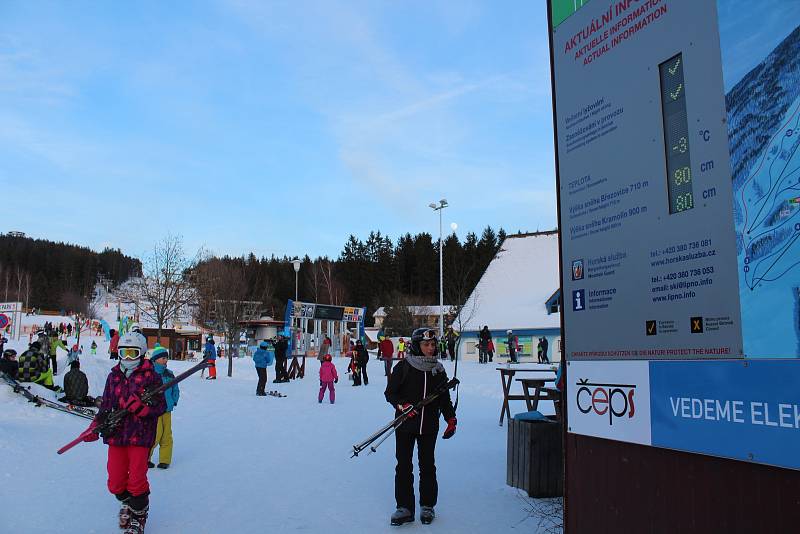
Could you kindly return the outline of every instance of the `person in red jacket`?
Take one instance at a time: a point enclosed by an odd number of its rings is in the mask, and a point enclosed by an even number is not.
[[[118,350],[119,336],[117,332],[112,328],[109,333],[110,333],[110,342],[109,349],[110,359],[114,360],[118,360]]]
[[[394,349],[393,343],[389,337],[385,336],[379,344],[379,353],[384,362],[385,366],[385,376],[388,377],[390,376],[392,368],[392,360]]]
[[[147,475],[150,450],[155,441],[158,417],[166,411],[166,402],[163,393],[155,396],[147,405],[141,398],[148,389],[159,387],[163,381],[155,371],[152,363],[144,358],[147,348],[146,339],[140,333],[132,332],[121,337],[118,345],[120,362],[112,368],[106,382],[99,413],[90,427],[95,428],[114,410],[125,409],[130,413],[113,431],[104,434],[103,442],[109,446],[107,466],[108,475],[107,488],[121,503],[119,514],[119,526],[125,534],[142,534],[148,516],[150,488]],[[95,432],[86,437],[84,441],[95,441],[100,437]]]

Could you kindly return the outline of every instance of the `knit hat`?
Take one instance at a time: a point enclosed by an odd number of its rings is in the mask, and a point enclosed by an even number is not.
[[[158,346],[152,349],[150,359],[151,361],[155,361],[161,358],[168,358],[170,352],[166,348]]]

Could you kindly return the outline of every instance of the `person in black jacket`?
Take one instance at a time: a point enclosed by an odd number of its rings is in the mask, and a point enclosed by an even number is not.
[[[17,354],[16,350],[12,349],[7,349],[2,352],[2,359],[0,359],[0,372],[4,373],[12,378],[16,380],[19,368],[19,364],[16,360]]]
[[[70,364],[70,371],[64,376],[64,387],[65,395],[58,401],[81,406],[95,406],[95,399],[88,395],[89,389],[88,380],[86,376],[80,369],[80,364],[79,360],[73,360]]]
[[[363,385],[368,385],[367,365],[369,361],[369,355],[367,350],[364,346],[360,339],[356,343],[356,363],[358,367],[360,372],[360,376],[363,381]]]
[[[484,325],[482,329],[479,334],[479,363],[487,363],[491,361],[489,354],[490,342],[492,341],[492,337],[491,333],[488,328],[488,325]]]
[[[288,374],[286,366],[287,360],[288,342],[285,337],[279,335],[273,340],[273,344],[275,351],[275,361],[276,369],[275,367],[276,378],[273,383],[289,382]]]
[[[447,440],[455,434],[457,421],[455,411],[450,398],[449,390],[445,389],[437,399],[421,409],[419,414],[414,412],[398,426],[395,433],[396,445],[395,496],[397,509],[391,517],[391,525],[398,525],[414,521],[415,499],[413,485],[413,473],[412,456],[415,442],[418,451],[421,521],[425,524],[432,522],[435,516],[434,509],[437,502],[438,490],[434,452],[441,414],[449,424],[442,437]],[[384,398],[396,409],[395,416],[444,386],[448,380],[445,370],[437,358],[438,341],[435,330],[428,328],[418,328],[412,335],[409,354],[395,366],[389,379]]]

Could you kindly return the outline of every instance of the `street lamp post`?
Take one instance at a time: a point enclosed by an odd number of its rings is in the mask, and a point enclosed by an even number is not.
[[[442,338],[444,332],[443,321],[443,255],[442,232],[442,210],[448,206],[448,203],[446,199],[441,199],[438,204],[434,203],[429,204],[429,207],[435,211],[439,211],[439,337]]]
[[[298,299],[298,275],[300,268],[301,262],[299,259],[295,258],[292,262],[295,273],[295,303]]]

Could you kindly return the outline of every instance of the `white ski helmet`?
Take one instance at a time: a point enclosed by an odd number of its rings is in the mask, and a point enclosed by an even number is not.
[[[140,358],[143,358],[148,350],[146,338],[141,334],[137,332],[129,332],[121,337],[118,344],[118,349],[129,348],[135,348],[140,350]]]

